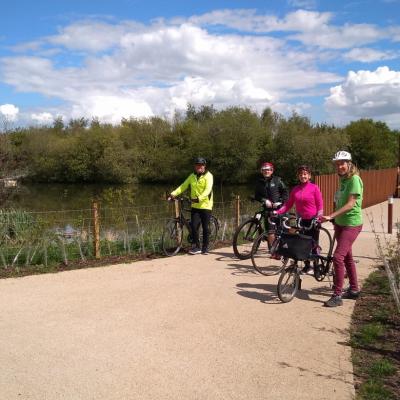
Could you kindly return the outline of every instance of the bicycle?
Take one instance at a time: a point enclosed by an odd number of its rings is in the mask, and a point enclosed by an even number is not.
[[[284,242],[286,249],[281,243],[279,251],[293,261],[281,271],[277,286],[277,291],[279,299],[285,303],[290,302],[295,296],[297,291],[301,289],[302,276],[301,273],[302,267],[301,262],[308,261],[312,263],[313,267],[313,276],[317,281],[321,281],[333,274],[332,263],[333,265],[333,258],[332,256],[334,241],[328,230],[324,228],[315,220],[312,226],[306,230],[316,227],[319,231],[324,233],[321,241],[321,234],[317,247],[314,241],[310,236],[301,235],[300,233],[293,235],[291,239],[285,238]],[[301,224],[300,220],[300,229],[305,229]]]
[[[288,232],[293,229],[292,226],[288,225],[288,220],[293,219],[283,215],[275,215],[270,212],[267,218],[270,225],[276,225],[275,234],[275,238],[271,246],[269,246],[268,239],[268,232],[263,232],[254,240],[250,254],[252,264],[256,271],[263,275],[268,276],[277,275],[285,267],[288,260],[280,256],[278,251],[282,236],[286,232]]]
[[[294,238],[293,234],[296,233],[302,235],[313,228],[318,222],[315,218],[309,227],[303,226],[301,218],[294,218],[270,214],[269,219],[270,224],[277,224],[276,233],[276,237],[270,249],[263,244],[267,241],[266,233],[261,234],[254,242],[251,257],[252,263],[257,272],[267,276],[277,275],[286,267],[291,255],[286,250],[282,248],[283,240],[287,238]],[[312,249],[322,256],[328,256],[327,252],[331,254],[333,247],[333,241],[329,231],[318,224],[317,226],[319,231],[318,249]],[[317,265],[315,260],[311,260],[318,279],[323,280],[322,272]],[[288,222],[291,220],[295,220],[295,224]],[[305,237],[311,240],[310,235]],[[276,262],[281,260],[281,264]]]
[[[232,244],[234,253],[236,257],[242,260],[249,259],[251,256],[253,243],[255,239],[264,232],[263,221],[267,214],[267,210],[263,202],[259,202],[262,204],[261,209],[257,210],[252,218],[247,219],[238,226],[234,234]],[[278,207],[282,204],[277,202],[276,207]],[[250,198],[251,201],[258,201],[253,198]]]
[[[162,248],[165,255],[170,256],[176,255],[183,247],[184,231],[186,227],[187,233],[187,240],[189,244],[192,244],[192,228],[190,219],[185,216],[183,212],[190,212],[191,208],[191,201],[188,197],[180,196],[174,199],[179,202],[179,211],[177,216],[168,220],[164,228],[162,236]],[[219,223],[217,218],[211,214],[208,228],[209,232],[209,246],[212,247],[215,243],[219,229]],[[199,238],[202,242],[202,231]]]

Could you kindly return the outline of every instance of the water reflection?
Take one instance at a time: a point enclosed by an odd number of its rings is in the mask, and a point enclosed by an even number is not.
[[[129,185],[65,184],[26,184],[20,185],[16,188],[9,188],[0,198],[1,203],[0,208],[9,208],[22,209],[28,211],[80,210],[90,208],[92,199],[97,199],[103,208],[108,207],[116,208],[123,207],[164,207],[165,193],[170,191],[175,188],[173,185],[164,185],[156,184],[152,185],[136,184]],[[252,187],[240,186],[227,186],[215,185],[214,190],[214,200],[216,204],[221,203],[226,203],[232,200],[235,195],[239,195],[243,198],[247,198],[253,191]]]

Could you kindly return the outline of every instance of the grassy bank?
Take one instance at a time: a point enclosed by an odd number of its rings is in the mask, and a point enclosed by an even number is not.
[[[381,400],[400,399],[400,318],[391,294],[388,280],[384,271],[380,269],[370,274],[363,287],[362,295],[356,303],[352,318],[350,346],[352,346],[352,355],[354,368],[356,399],[373,400]]]

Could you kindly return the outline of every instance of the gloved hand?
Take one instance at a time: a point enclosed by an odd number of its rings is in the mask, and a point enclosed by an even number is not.
[[[272,216],[276,217],[278,215],[277,211],[273,210],[271,213]]]
[[[171,201],[175,200],[175,196],[174,196],[171,194],[170,193],[167,199],[169,201]]]
[[[268,208],[272,208],[273,205],[271,201],[267,199],[266,201],[265,199],[265,206]]]

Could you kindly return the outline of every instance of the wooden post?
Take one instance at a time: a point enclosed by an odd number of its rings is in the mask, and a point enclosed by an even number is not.
[[[239,226],[240,222],[240,196],[238,195],[236,195],[235,202],[235,227],[237,228]]]
[[[391,195],[388,199],[388,233],[391,234],[392,234],[393,222],[393,198]]]
[[[178,218],[179,218],[180,214],[180,201],[176,199],[175,199],[174,203],[175,211],[175,217]]]
[[[100,227],[98,209],[98,204],[94,199],[92,202],[92,208],[93,230],[93,241],[94,255],[96,259],[100,259]]]
[[[400,198],[400,166],[398,166],[397,169],[397,181],[396,192],[395,194],[396,198]]]

